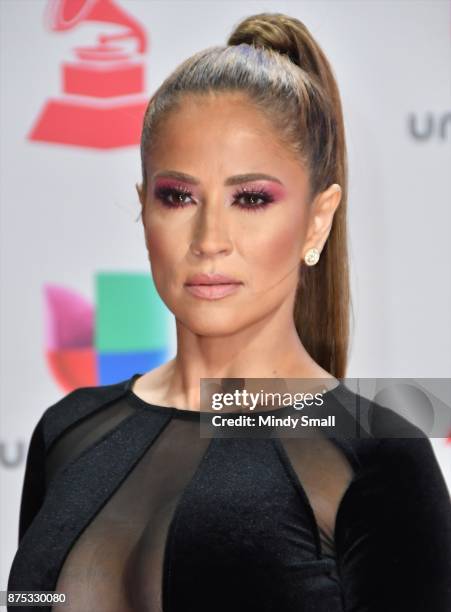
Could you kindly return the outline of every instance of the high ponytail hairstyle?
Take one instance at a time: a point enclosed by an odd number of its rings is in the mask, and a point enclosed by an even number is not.
[[[283,142],[299,159],[309,173],[310,187],[308,203],[335,182],[341,186],[341,201],[335,213],[331,230],[316,266],[307,266],[301,261],[293,316],[297,332],[306,350],[320,366],[337,378],[345,378],[348,351],[350,299],[346,223],[347,195],[347,158],[343,117],[339,91],[329,62],[305,25],[297,19],[278,13],[262,13],[248,17],[236,26],[225,46],[211,47],[195,54],[183,62],[162,84],[151,98],[145,114],[141,139],[142,193],[147,189],[146,160],[158,138],[159,128],[167,114],[176,109],[187,92],[202,95],[211,92],[243,92],[272,123]]]

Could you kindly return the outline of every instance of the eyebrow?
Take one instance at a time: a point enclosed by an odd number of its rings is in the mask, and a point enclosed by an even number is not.
[[[283,184],[277,177],[262,173],[247,173],[245,174],[235,175],[227,178],[224,182],[225,186],[235,185],[241,183],[259,180],[267,180]],[[182,172],[169,170],[156,172],[152,177],[152,181],[160,177],[173,178],[195,185],[200,185],[200,180],[188,174]]]

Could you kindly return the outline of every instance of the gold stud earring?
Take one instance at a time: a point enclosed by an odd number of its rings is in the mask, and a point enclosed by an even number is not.
[[[318,249],[317,249],[313,247],[308,250],[305,255],[304,258],[305,263],[309,266],[313,266],[314,265],[318,262],[320,255]]]

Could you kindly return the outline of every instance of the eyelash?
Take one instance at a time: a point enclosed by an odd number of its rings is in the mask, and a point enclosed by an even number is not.
[[[268,206],[268,204],[274,201],[273,196],[264,189],[253,189],[241,188],[234,193],[233,197],[234,201],[244,196],[251,198],[255,198],[256,197],[263,200],[263,202],[256,204],[244,205],[240,204],[239,207],[247,212],[254,212],[262,209]],[[172,203],[168,201],[168,196],[175,196],[176,198],[180,196],[187,197],[192,197],[192,193],[183,186],[177,187],[169,187],[163,186],[155,190],[155,197],[161,201],[163,205],[169,208],[183,208],[189,205],[186,203]]]

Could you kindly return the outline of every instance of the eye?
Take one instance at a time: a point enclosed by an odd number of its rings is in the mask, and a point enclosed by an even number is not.
[[[274,197],[264,189],[259,189],[241,188],[234,193],[233,198],[234,205],[236,205],[247,212],[253,212],[264,208],[270,203],[274,201]],[[164,185],[156,188],[155,193],[155,197],[162,202],[163,205],[169,208],[183,208],[189,205],[193,195],[189,190],[182,186],[174,187]]]
[[[176,187],[162,186],[155,189],[155,197],[162,202],[162,204],[170,208],[175,208],[184,207],[190,204],[185,200],[192,197],[192,192],[183,187]]]
[[[239,201],[238,206],[247,211],[252,212],[266,207],[270,203],[274,201],[273,196],[264,189],[251,189],[243,188],[234,193],[234,202]]]

